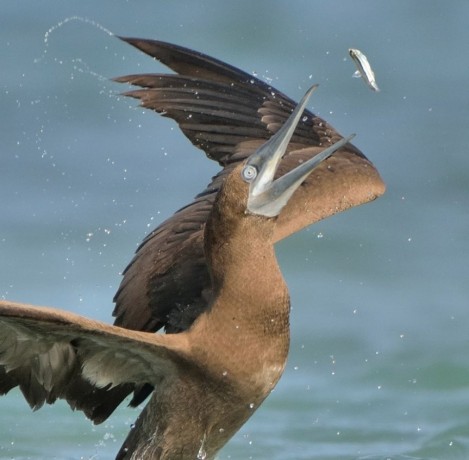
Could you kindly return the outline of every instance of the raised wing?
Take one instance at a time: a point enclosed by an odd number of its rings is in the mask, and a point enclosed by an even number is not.
[[[238,152],[238,145],[250,139],[266,141],[283,125],[295,107],[296,103],[276,89],[256,78],[234,67],[201,53],[172,44],[159,41],[130,38],[121,38],[176,71],[178,75],[156,74],[131,75],[115,78],[117,82],[126,83],[143,88],[126,92],[124,95],[139,99],[142,105],[176,121],[183,132],[194,145],[204,150],[209,158],[216,160],[222,166],[242,160],[249,155],[250,151]],[[305,111],[292,139],[303,146],[333,143],[342,137],[329,124],[309,111]],[[358,150],[354,149],[356,153],[363,156]]]
[[[203,251],[203,229],[217,192],[225,175],[233,165],[246,158],[282,126],[296,104],[282,93],[258,79],[236,68],[201,53],[165,42],[131,38],[122,39],[160,61],[179,74],[150,74],[119,77],[116,81],[142,87],[124,94],[140,100],[142,105],[176,121],[183,132],[195,146],[203,149],[209,158],[216,160],[224,168],[195,200],[164,222],[143,241],[133,259],[124,272],[124,277],[114,299],[116,304],[114,312],[117,325],[137,330],[154,331],[162,327],[171,332],[185,331],[206,307],[211,294],[210,280]],[[353,144],[348,144],[316,170],[295,193],[278,218],[274,237],[277,241],[325,217],[374,199],[384,192],[384,185],[375,168]],[[342,137],[327,122],[306,110],[279,170],[282,175]]]
[[[97,422],[104,420],[115,407],[106,403],[106,399],[115,401],[116,396],[125,396],[134,389],[138,389],[148,383],[154,387],[162,379],[173,378],[185,352],[183,336],[165,336],[126,330],[66,312],[49,308],[37,307],[0,300],[0,394],[5,394],[11,389],[18,386],[31,407],[38,410],[44,403],[53,404],[58,398],[67,400],[72,408],[83,410],[87,416]],[[93,393],[100,394],[104,400],[94,397]]]

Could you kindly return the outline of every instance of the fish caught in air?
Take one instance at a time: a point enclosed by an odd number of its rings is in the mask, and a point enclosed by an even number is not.
[[[364,80],[368,87],[377,92],[380,90],[377,84],[374,72],[365,54],[363,54],[359,49],[349,48],[349,54],[352,59],[356,65],[357,69],[353,76],[356,77],[360,77]]]

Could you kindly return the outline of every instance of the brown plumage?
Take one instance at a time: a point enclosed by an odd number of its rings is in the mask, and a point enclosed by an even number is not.
[[[283,371],[289,346],[289,295],[275,258],[272,244],[304,226],[339,211],[377,197],[385,190],[377,172],[365,157],[324,122],[306,111],[300,119],[307,98],[289,119],[294,104],[278,92],[238,70],[192,51],[159,42],[126,39],[186,75],[124,77],[118,80],[151,87],[128,94],[141,99],[143,104],[176,119],[187,136],[225,167],[208,188],[190,204],[156,229],[143,243],[126,272],[116,298],[117,325],[147,332],[133,331],[90,320],[58,310],[0,302],[0,395],[18,385],[33,409],[62,397],[97,423],[105,419],[128,393],[134,391],[133,404],[141,401],[156,388],[119,453],[118,459],[147,458],[162,460],[212,458],[268,395]],[[320,165],[317,154],[338,141],[327,154],[340,150]],[[275,143],[279,139],[287,142],[298,124],[286,154]],[[275,181],[263,168],[274,161]],[[174,335],[150,333],[163,326]],[[254,167],[258,174],[251,178],[245,171]]]
[[[211,294],[211,287],[203,251],[203,229],[217,192],[225,176],[283,125],[296,104],[276,89],[243,71],[203,54],[172,44],[144,39],[124,38],[122,39],[176,71],[177,75],[163,74],[132,75],[116,78],[116,81],[142,87],[124,94],[140,100],[142,105],[176,121],[183,132],[194,145],[204,150],[208,157],[218,162],[223,169],[192,202],[177,212],[147,236],[138,249],[134,258],[124,272],[124,277],[115,298],[115,325],[137,330],[154,331],[164,327],[167,332],[179,332],[188,328],[194,319],[205,309]],[[274,230],[274,242],[278,241],[323,218],[374,199],[384,193],[384,185],[376,169],[356,147],[349,143],[324,164],[318,167],[299,189],[280,214]],[[343,137],[327,122],[306,110],[299,124],[278,171],[281,175]]]
[[[216,287],[215,299],[209,312],[203,313],[188,331],[178,334],[163,335],[126,330],[58,310],[20,305],[0,300],[0,362],[8,372],[8,382],[0,377],[0,393],[19,384],[29,402],[36,408],[38,399],[45,398],[47,402],[66,395],[71,376],[78,372],[98,388],[129,382],[153,384],[156,389],[121,450],[117,458],[180,460],[212,459],[215,454],[252,414],[274,387],[283,370],[288,350],[289,327],[288,323],[289,305],[288,291],[276,262],[272,242],[273,221],[269,219],[246,213],[247,184],[241,182],[240,165],[226,178],[230,183],[219,196],[220,205],[216,208],[208,225],[206,242]]]
[[[115,296],[115,324],[129,329],[155,331],[164,328],[169,334],[186,330],[208,305],[212,292],[203,247],[203,230],[214,199],[226,175],[238,164],[245,159],[282,126],[295,106],[294,102],[276,89],[253,76],[223,62],[198,52],[165,42],[132,38],[121,38],[174,70],[177,74],[150,74],[119,77],[115,81],[142,87],[123,94],[139,99],[142,105],[176,121],[183,132],[194,145],[204,150],[208,157],[218,162],[223,168],[195,199],[151,232],[140,245],[133,259],[124,272],[121,284]],[[312,176],[308,177],[282,211],[275,225],[274,243],[326,217],[377,198],[384,192],[384,184],[371,162],[352,144],[348,143],[325,164],[319,166]],[[341,138],[340,134],[323,119],[305,110],[278,171],[278,175],[282,175]],[[116,390],[114,398],[99,399],[101,407],[94,410],[95,417],[107,417],[109,410],[118,405],[131,389]],[[131,405],[139,404],[150,393],[151,387],[136,390]],[[110,407],[102,406],[104,400]]]

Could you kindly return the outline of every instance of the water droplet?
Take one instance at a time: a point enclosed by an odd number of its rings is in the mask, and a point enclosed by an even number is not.
[[[197,460],[204,460],[207,458],[207,454],[204,447],[206,438],[205,434],[201,444],[200,448],[197,454]]]

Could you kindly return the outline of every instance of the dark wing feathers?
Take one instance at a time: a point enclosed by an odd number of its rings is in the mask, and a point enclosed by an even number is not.
[[[232,168],[228,167],[215,177],[212,183],[195,201],[181,209],[146,237],[138,249],[133,259],[125,270],[122,282],[115,296],[116,307],[113,314],[116,318],[115,324],[120,326],[138,330],[157,330],[164,326],[168,332],[177,332],[187,329],[193,321],[207,306],[207,290],[211,284],[203,250],[203,232],[208,215],[211,209],[222,177]]]
[[[144,89],[128,91],[124,95],[139,99],[143,107],[151,109],[176,121],[183,132],[193,144],[204,150],[209,157],[219,162],[224,167],[239,143],[249,139],[269,139],[289,116],[294,107],[294,103],[281,94],[262,93],[257,86],[252,85],[248,88],[236,86],[222,82],[196,79],[192,77],[156,74],[156,75],[118,77],[116,81],[144,87]],[[307,144],[320,141],[318,137],[311,139],[312,114],[308,113],[296,132],[294,140]]]
[[[175,371],[181,358],[180,347],[174,348],[161,336],[130,331],[87,319],[64,311],[32,306],[0,300],[0,394],[5,394],[17,385],[32,409],[38,409],[45,403],[53,404],[58,398],[67,400],[72,408],[81,410],[96,423],[103,421],[132,390],[139,390],[147,384],[153,385],[163,377],[170,377]]]
[[[123,275],[123,280],[115,296],[115,324],[130,329],[154,332],[163,327],[170,333],[188,329],[198,315],[206,309],[211,297],[211,284],[203,250],[203,230],[217,192],[226,174],[267,140],[282,126],[295,106],[293,101],[269,85],[243,71],[201,53],[169,43],[131,38],[122,39],[174,70],[177,74],[128,75],[114,80],[140,87],[123,94],[139,99],[142,105],[176,121],[182,131],[194,145],[204,150],[209,158],[217,161],[223,168],[191,203],[178,211],[145,238]],[[349,143],[343,149],[321,165],[297,191],[279,217],[274,236],[277,241],[324,217],[375,198],[384,192],[384,186],[375,168],[356,147]],[[77,362],[66,369],[64,376],[70,383],[67,388],[45,390],[32,373],[20,366],[5,374],[5,367],[0,365],[0,395],[19,384],[32,407],[38,407],[45,402],[52,402],[58,397],[67,399],[72,407],[84,411],[95,423],[105,420],[126,396],[134,391],[133,403],[140,403],[153,388],[148,382],[123,382],[112,388],[99,388],[82,376],[82,364]],[[306,110],[280,167],[282,174],[311,157],[341,137],[329,124]]]
[[[195,146],[203,149],[209,158],[216,160],[224,168],[195,200],[163,223],[144,240],[124,274],[122,282],[114,299],[116,304],[114,313],[117,325],[138,330],[156,330],[164,326],[168,332],[178,332],[187,328],[207,305],[210,289],[210,281],[203,251],[203,229],[216,194],[229,167],[245,159],[283,125],[295,106],[294,102],[276,89],[241,70],[198,52],[159,41],[123,38],[129,43],[176,71],[178,75],[168,74],[131,75],[117,78],[116,81],[141,87],[123,94],[139,99],[142,105],[176,121],[183,132]],[[320,146],[327,147],[341,137],[328,123],[306,110],[292,139],[289,151]],[[289,160],[288,154],[284,160],[284,169],[290,169],[313,155],[307,150]],[[296,217],[286,209],[284,221],[297,219],[298,225],[292,227],[287,221],[287,227],[296,230],[316,220]],[[371,166],[358,149],[349,143],[344,150]],[[290,233],[286,230],[278,233],[283,237]]]
[[[237,68],[217,59],[196,51],[177,45],[161,41],[143,39],[126,37],[118,37],[157,60],[180,75],[186,75],[201,79],[230,83],[235,83],[240,86],[246,86],[252,84],[256,84],[264,92],[272,91],[274,89],[270,86],[247,73]]]
[[[208,157],[215,160],[224,168],[192,202],[177,212],[146,237],[126,270],[115,298],[115,324],[136,330],[155,331],[164,327],[166,332],[175,333],[188,329],[193,322],[208,306],[211,296],[211,282],[203,250],[203,238],[204,226],[219,188],[226,174],[240,161],[244,160],[282,126],[296,105],[293,101],[271,86],[236,68],[201,53],[163,42],[135,39],[123,39],[176,71],[178,75],[164,74],[134,75],[119,77],[116,81],[141,87],[124,94],[140,100],[142,105],[176,121],[182,131],[194,145],[204,150]],[[316,221],[352,206],[374,199],[384,191],[383,183],[374,167],[355,146],[350,143],[322,166],[320,176],[307,178],[307,184],[296,191],[297,199],[291,199],[279,217],[275,235],[276,241]],[[282,174],[308,159],[342,137],[327,122],[306,110],[296,130],[280,170]]]

